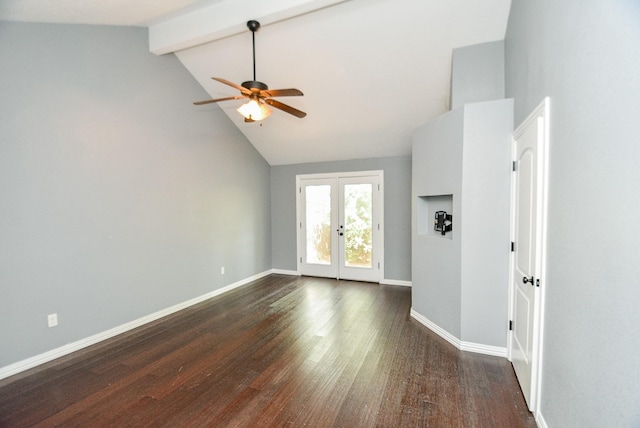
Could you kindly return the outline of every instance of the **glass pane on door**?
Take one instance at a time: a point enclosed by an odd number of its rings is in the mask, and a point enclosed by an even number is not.
[[[344,184],[344,238],[345,266],[350,267],[372,268],[372,246],[373,224],[372,217],[373,213],[372,196],[372,184],[368,183],[362,184]]]
[[[308,185],[306,191],[306,263],[329,265],[331,264],[331,185]]]

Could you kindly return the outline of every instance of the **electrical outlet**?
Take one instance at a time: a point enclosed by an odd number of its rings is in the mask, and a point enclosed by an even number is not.
[[[54,327],[58,325],[58,321],[57,314],[53,313],[55,314],[52,314],[48,315],[48,327]]]
[[[223,267],[221,267],[220,271],[221,275],[224,275],[225,273],[225,268]]]

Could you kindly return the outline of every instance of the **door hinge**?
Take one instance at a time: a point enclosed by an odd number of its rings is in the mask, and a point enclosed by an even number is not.
[[[380,184],[377,185],[377,189],[379,192],[380,188]]]
[[[300,221],[299,225],[300,229],[302,228],[302,224]]]
[[[516,161],[513,161],[512,164],[512,171],[516,171],[517,169],[517,165]]]
[[[300,257],[300,263],[302,263],[302,257]]]
[[[378,269],[380,269],[380,262],[378,262],[378,263],[377,266],[378,264]]]
[[[301,194],[301,186],[299,189],[299,193]]]
[[[510,320],[509,323],[509,331],[512,331],[513,329],[513,321]]]
[[[515,250],[515,242],[512,241],[510,244],[511,253],[512,252],[516,251]]]
[[[540,279],[536,279],[536,287],[540,287]]]

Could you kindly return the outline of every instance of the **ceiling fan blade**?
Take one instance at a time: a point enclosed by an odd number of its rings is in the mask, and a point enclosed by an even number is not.
[[[299,118],[304,118],[306,115],[306,113],[296,109],[288,105],[282,103],[276,100],[270,98],[265,100],[266,103],[272,106],[295,116]]]
[[[294,96],[302,96],[304,95],[300,90],[293,88],[288,89],[274,89],[264,90],[260,92],[260,96],[267,97],[271,97]]]
[[[200,101],[192,103],[195,105],[201,105],[223,101],[245,98],[244,96],[240,95],[236,96],[234,96],[216,99]]]
[[[232,87],[236,89],[242,93],[247,95],[251,95],[251,91],[239,85],[222,78],[214,77],[212,77],[212,79]]]

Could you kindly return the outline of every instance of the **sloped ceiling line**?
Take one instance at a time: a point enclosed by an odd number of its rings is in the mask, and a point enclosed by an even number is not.
[[[308,114],[303,120],[276,110],[266,121],[246,124],[236,110],[243,100],[227,101],[206,106],[184,106],[203,116],[222,111],[271,165],[411,155],[412,130],[446,112],[449,107],[452,49],[504,39],[511,0],[146,0],[1,0],[0,20],[76,24],[141,26],[149,28],[150,50],[157,53],[173,52],[213,99],[238,94],[231,88],[212,80],[215,75],[239,84],[252,78],[251,32],[246,29],[246,20],[257,19],[263,24],[256,41],[257,78],[273,89],[299,88],[305,95],[282,101]]]
[[[294,17],[343,2],[348,0],[274,0],[257,2],[253,0],[236,0],[216,3],[171,19],[165,20],[149,27],[149,46],[152,53],[159,55],[177,51],[238,34],[247,30],[246,21],[253,19],[258,20],[263,26]]]

